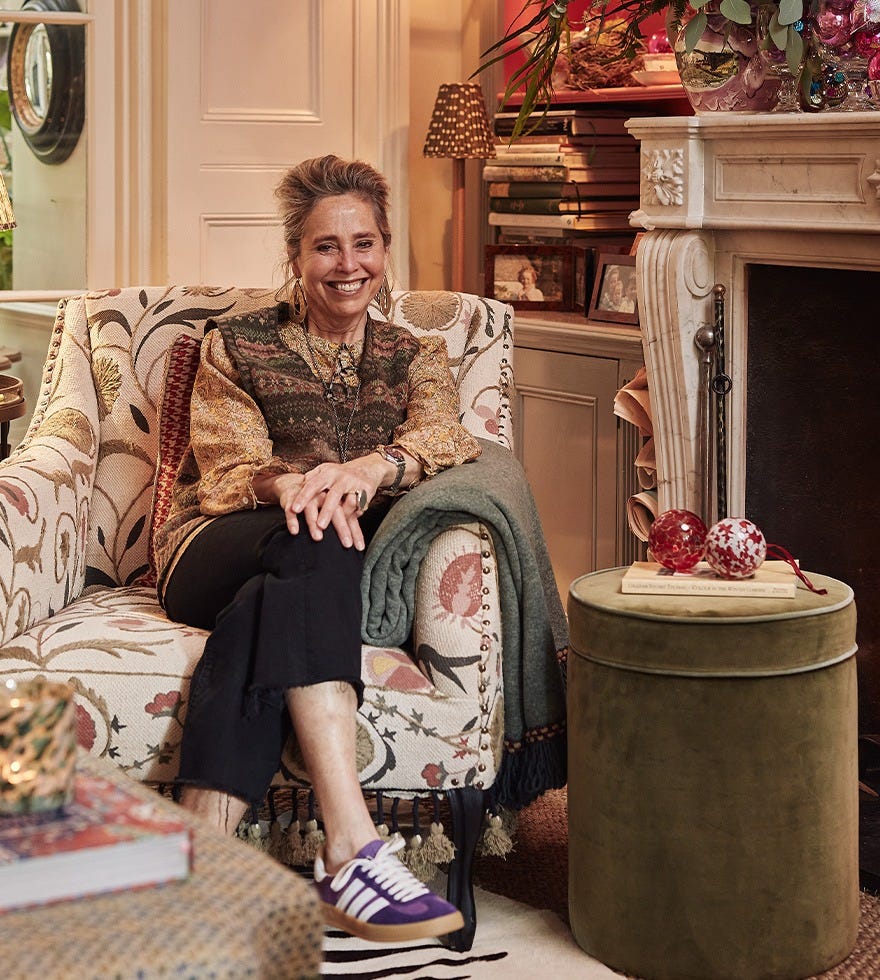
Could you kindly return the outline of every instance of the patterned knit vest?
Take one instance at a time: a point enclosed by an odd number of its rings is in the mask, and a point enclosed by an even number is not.
[[[315,377],[310,365],[282,340],[277,306],[236,318],[229,318],[217,323],[240,375],[242,387],[258,404],[266,420],[275,455],[305,472],[320,462],[339,461],[340,450],[333,414],[320,381]],[[394,429],[406,420],[409,368],[419,349],[418,341],[405,328],[369,320],[364,351],[359,370],[361,381],[358,407],[351,420],[347,445],[349,460],[372,452],[378,444],[390,443]],[[346,400],[334,406],[343,440],[354,402],[353,389]]]

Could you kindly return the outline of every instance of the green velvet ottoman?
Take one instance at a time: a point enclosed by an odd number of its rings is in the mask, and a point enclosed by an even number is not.
[[[583,949],[612,968],[652,980],[793,980],[829,969],[848,955],[856,940],[859,916],[857,726],[855,643],[856,611],[851,588],[835,579],[808,573],[823,597],[799,587],[795,599],[624,595],[620,592],[621,568],[579,577],[571,586],[568,606],[572,646],[568,669],[569,774],[569,908],[573,936]]]

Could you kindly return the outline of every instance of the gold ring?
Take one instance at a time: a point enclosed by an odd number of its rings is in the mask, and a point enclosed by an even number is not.
[[[362,488],[349,491],[349,495],[355,495],[357,499],[357,512],[360,514],[364,513],[367,507],[368,501],[368,495],[365,489]]]

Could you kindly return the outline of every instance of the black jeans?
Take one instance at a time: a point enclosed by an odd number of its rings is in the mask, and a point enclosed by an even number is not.
[[[360,583],[364,553],[342,546],[332,526],[319,543],[312,540],[302,521],[299,535],[289,534],[280,506],[233,513],[216,519],[190,542],[168,580],[163,601],[171,619],[212,631],[191,681],[182,742],[178,781],[226,792],[253,804],[261,800],[267,791],[292,728],[284,698],[286,688],[332,681],[350,682],[362,702]],[[367,540],[372,536],[386,510],[373,507],[360,522]]]

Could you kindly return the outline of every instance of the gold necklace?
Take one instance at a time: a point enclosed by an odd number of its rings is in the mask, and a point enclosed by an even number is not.
[[[314,371],[322,386],[324,396],[332,415],[337,441],[338,454],[341,462],[347,462],[349,437],[355,414],[359,406],[359,396],[361,388],[361,380],[359,372],[360,363],[354,365],[350,347],[346,344],[341,344],[332,367],[329,379],[325,378],[319,365],[306,321],[303,326],[307,346]],[[343,433],[336,405],[348,401],[349,386],[346,381],[353,371],[357,377],[352,408]],[[361,361],[368,344],[370,322],[368,318],[364,336]],[[343,354],[346,355],[347,364],[342,363]],[[341,389],[339,393],[334,390],[335,386]]]

